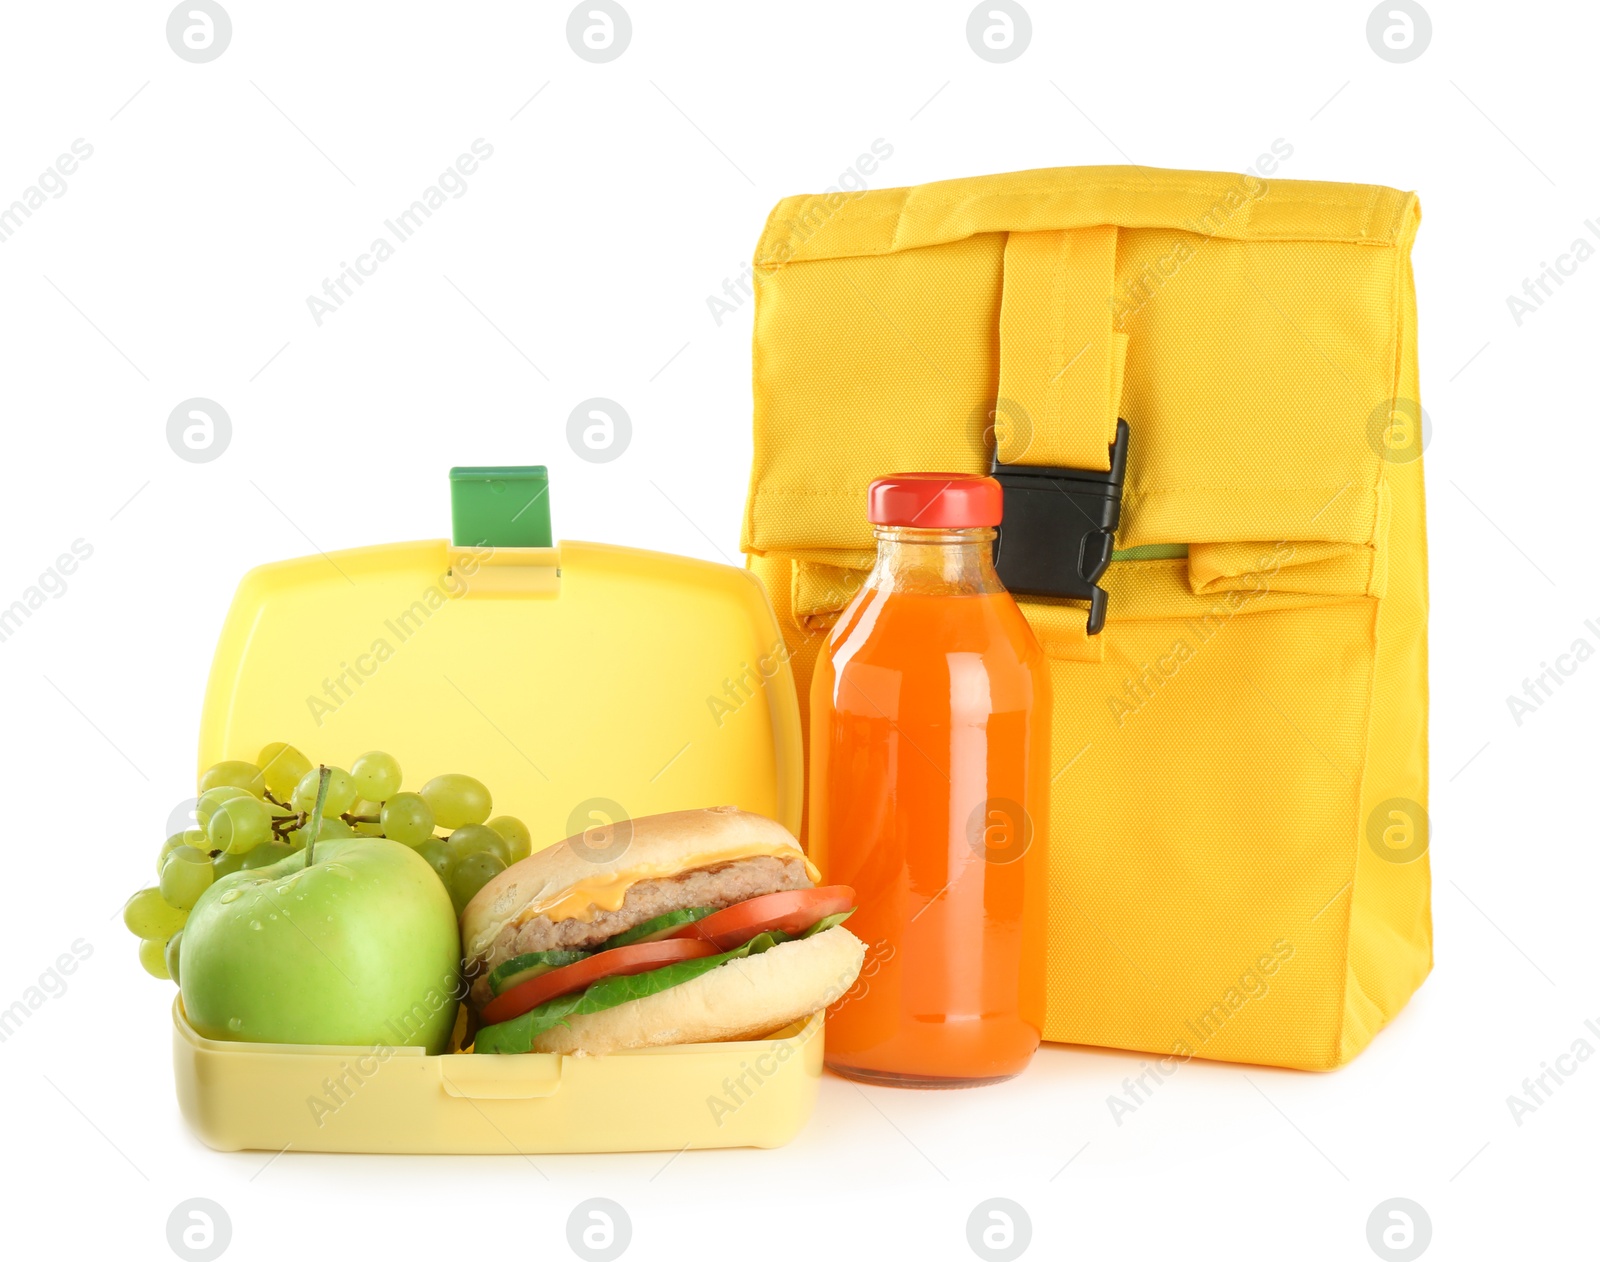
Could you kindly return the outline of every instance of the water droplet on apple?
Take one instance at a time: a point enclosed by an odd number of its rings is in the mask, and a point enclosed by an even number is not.
[[[240,1017],[235,1016],[228,1019],[227,1025],[230,1031],[236,1033],[242,1030],[243,1023]]]
[[[240,891],[236,888],[230,888],[223,893],[220,897],[219,902],[225,904],[235,901],[241,896]]]
[[[262,930],[262,923],[258,920],[252,920],[249,927],[253,930]]]

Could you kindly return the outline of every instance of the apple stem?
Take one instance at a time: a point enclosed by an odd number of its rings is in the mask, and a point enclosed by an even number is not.
[[[332,769],[323,764],[319,768],[319,778],[317,795],[308,826],[308,835],[305,866],[309,869],[313,862],[313,850],[319,832]]]

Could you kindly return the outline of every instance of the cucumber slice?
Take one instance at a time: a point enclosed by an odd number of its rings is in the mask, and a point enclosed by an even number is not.
[[[709,916],[719,909],[712,907],[697,907],[668,912],[645,921],[603,942],[597,949],[601,950],[659,940],[666,937],[675,930]]]
[[[587,957],[591,952],[575,950],[551,950],[523,954],[506,961],[497,967],[489,976],[489,986],[496,997],[516,985],[554,969],[575,963]]]

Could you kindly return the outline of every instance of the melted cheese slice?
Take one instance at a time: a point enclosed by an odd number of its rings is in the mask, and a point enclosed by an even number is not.
[[[600,911],[619,910],[634,884],[647,880],[679,876],[695,870],[757,857],[801,858],[812,884],[821,882],[820,872],[808,858],[790,847],[755,843],[699,855],[671,865],[644,865],[578,882],[563,891],[532,903],[521,911],[510,923],[519,926],[542,915],[548,916],[553,922],[572,919],[588,922]]]

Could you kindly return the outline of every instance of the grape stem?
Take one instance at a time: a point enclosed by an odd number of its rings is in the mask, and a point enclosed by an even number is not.
[[[271,823],[271,829],[277,838],[284,839],[287,835],[305,828],[310,820],[307,812],[302,811],[292,815],[275,817]],[[381,824],[381,815],[366,815],[344,812],[338,818],[353,826],[363,824]]]

